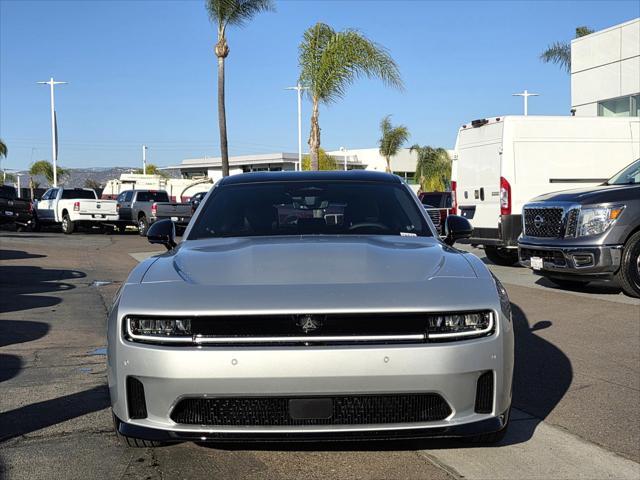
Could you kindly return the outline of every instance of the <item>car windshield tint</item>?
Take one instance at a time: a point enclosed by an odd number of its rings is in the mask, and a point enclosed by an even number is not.
[[[169,202],[168,194],[164,191],[151,191],[147,192],[138,192],[136,197],[136,201],[141,202]]]
[[[639,159],[617,174],[608,181],[607,184],[612,185],[637,184],[640,184],[640,159]]]
[[[189,239],[213,237],[230,237],[292,235],[407,235],[431,236],[431,232],[412,197],[401,184],[366,182],[327,181],[321,182],[291,182],[282,182],[224,185],[217,188],[207,202],[192,229]]]
[[[68,190],[63,190],[61,199],[96,199],[95,193],[91,190],[73,189]]]
[[[13,187],[5,186],[0,186],[0,198],[11,199],[15,199],[16,197],[16,191]]]

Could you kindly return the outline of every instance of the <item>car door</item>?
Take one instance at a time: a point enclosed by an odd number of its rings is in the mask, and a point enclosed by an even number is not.
[[[119,220],[128,222],[133,220],[132,217],[132,205],[134,192],[130,190],[120,194],[118,198],[118,203],[120,204],[119,215]]]
[[[37,205],[37,215],[40,220],[49,221],[53,221],[55,217],[53,209],[55,205],[55,200],[57,195],[58,189],[56,188],[51,188],[45,193]]]

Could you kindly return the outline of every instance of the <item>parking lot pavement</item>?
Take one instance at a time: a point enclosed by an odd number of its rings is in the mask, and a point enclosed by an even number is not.
[[[112,432],[104,357],[106,309],[112,295],[138,260],[160,251],[133,233],[125,235],[26,233],[0,232],[0,478],[271,478],[640,478],[640,344],[640,303],[609,288],[598,287],[592,292],[567,292],[542,284],[526,270],[491,267],[506,285],[513,303],[516,338],[516,367],[514,391],[514,421],[502,446],[481,448],[450,441],[399,444],[377,443],[316,445],[216,446],[187,443],[163,448],[134,450],[121,447]]]

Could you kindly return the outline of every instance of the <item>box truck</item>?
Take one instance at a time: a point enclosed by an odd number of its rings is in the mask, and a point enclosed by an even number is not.
[[[475,120],[459,128],[452,164],[452,188],[456,207],[462,215],[471,221],[475,231],[469,243],[484,246],[487,257],[493,262],[504,265],[514,265],[518,260],[516,243],[522,231],[521,213],[523,205],[536,196],[555,191],[599,185],[640,156],[640,118],[531,116],[506,116]]]

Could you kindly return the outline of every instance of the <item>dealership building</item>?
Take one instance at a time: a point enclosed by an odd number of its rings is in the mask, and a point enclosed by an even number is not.
[[[633,20],[575,39],[571,43],[571,104],[576,116],[638,116],[640,111],[640,17]]]

